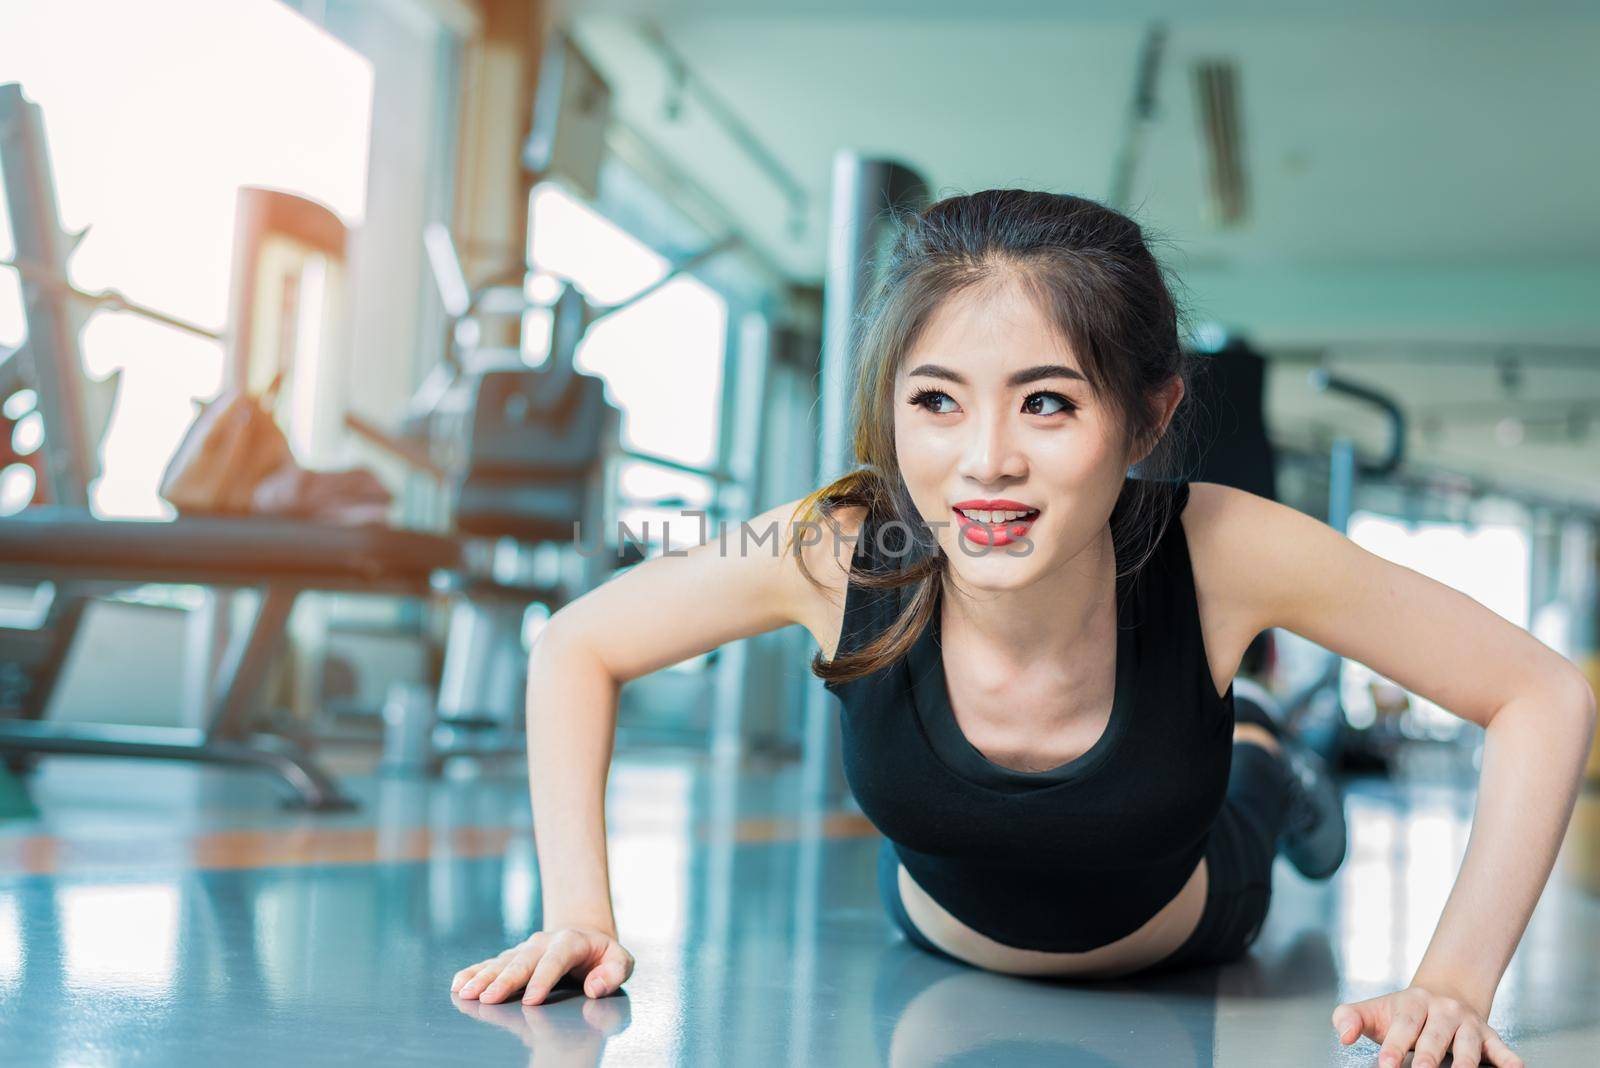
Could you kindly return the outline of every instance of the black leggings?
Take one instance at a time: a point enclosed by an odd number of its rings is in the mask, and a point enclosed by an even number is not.
[[[1202,916],[1193,933],[1171,954],[1135,974],[1148,974],[1179,968],[1228,962],[1242,956],[1259,934],[1270,903],[1272,865],[1288,802],[1291,774],[1277,755],[1254,743],[1233,743],[1226,797],[1206,847],[1208,889]],[[879,892],[887,912],[912,943],[929,952],[948,957],[917,930],[907,914],[898,891],[898,859],[886,838],[880,848],[878,863]]]

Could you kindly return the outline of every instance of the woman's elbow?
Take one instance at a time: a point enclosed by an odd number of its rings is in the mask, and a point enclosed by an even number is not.
[[[1592,746],[1597,723],[1597,702],[1595,688],[1583,673],[1575,671],[1575,703],[1580,712],[1583,735]]]
[[[1589,757],[1588,764],[1594,764],[1591,753],[1597,724],[1597,715],[1594,689],[1582,673],[1575,669],[1565,675],[1557,692],[1559,696],[1548,702],[1542,730],[1546,737],[1561,737],[1563,751],[1575,750]]]

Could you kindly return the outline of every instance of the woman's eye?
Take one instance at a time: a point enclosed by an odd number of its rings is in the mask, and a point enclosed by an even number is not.
[[[932,404],[937,403],[936,399],[951,400],[947,393],[936,390],[925,389],[916,393],[910,400],[910,404],[928,409],[936,414],[948,414],[934,408]]]
[[[1024,409],[1028,414],[1041,415],[1051,415],[1074,411],[1076,406],[1062,395],[1051,392],[1039,392],[1030,395],[1024,402]],[[1036,410],[1036,400],[1045,399],[1058,403],[1058,407],[1042,411]]]

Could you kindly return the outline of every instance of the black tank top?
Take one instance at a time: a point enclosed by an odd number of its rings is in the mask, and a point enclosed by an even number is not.
[[[1108,726],[1083,755],[1045,772],[1022,772],[992,763],[965,738],[951,711],[940,652],[938,613],[907,655],[887,668],[844,684],[825,683],[842,701],[842,742],[845,775],[864,814],[889,839],[913,879],[955,918],[1004,945],[1046,951],[1084,951],[1116,941],[1139,928],[1177,895],[1201,858],[1226,792],[1234,717],[1232,685],[1219,699],[1206,660],[1188,550],[1180,517],[1189,495],[1187,482],[1177,484],[1173,516],[1151,555],[1134,577],[1118,579],[1116,689]],[[839,652],[858,649],[889,625],[902,608],[905,589],[871,590],[851,582],[848,586]],[[906,563],[892,525],[880,533],[870,520],[861,530],[852,566],[869,570],[892,570]],[[1115,509],[1121,511],[1136,480],[1126,479]]]

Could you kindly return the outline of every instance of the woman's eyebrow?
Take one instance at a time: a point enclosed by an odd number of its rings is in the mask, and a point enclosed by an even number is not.
[[[1016,387],[1042,380],[1058,377],[1086,381],[1086,376],[1072,367],[1056,364],[1046,364],[1023,369],[1012,374],[1006,381],[1007,387]],[[953,369],[934,364],[923,364],[909,372],[908,377],[923,376],[946,380],[962,385],[967,385],[966,379]]]

